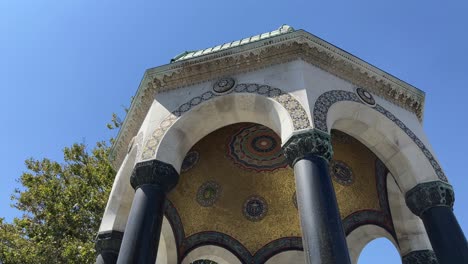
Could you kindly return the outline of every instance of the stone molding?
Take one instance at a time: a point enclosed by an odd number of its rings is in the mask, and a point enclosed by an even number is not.
[[[331,138],[329,134],[325,132],[321,131],[317,129],[307,129],[295,132],[294,132],[292,136],[284,143],[282,148],[285,156],[290,166],[293,167],[296,162],[303,158],[307,155],[315,155],[323,158],[328,161],[330,161],[333,155],[333,151],[331,142]]]
[[[155,159],[151,160],[137,163],[130,178],[130,184],[135,190],[142,185],[147,184],[156,185],[162,188],[166,193],[173,189],[176,185],[179,179],[179,175],[173,166],[167,163]]]
[[[119,252],[123,237],[124,233],[119,231],[113,230],[100,233],[97,236],[95,247],[96,251],[100,253],[104,251],[110,251],[114,253],[118,254]]]
[[[405,264],[438,264],[438,261],[435,254],[432,250],[419,250],[417,251],[413,251],[409,253],[402,257],[402,263]]]
[[[444,206],[452,208],[455,200],[454,196],[454,192],[452,186],[444,182],[440,181],[432,181],[418,184],[406,193],[405,197],[406,203],[408,207],[415,215],[420,216],[427,210],[433,207],[440,206]]]
[[[156,94],[161,92],[217,79],[224,76],[247,72],[267,67],[276,64],[284,63],[300,59],[318,67],[340,78],[350,82],[357,86],[365,88],[373,93],[414,113],[422,120],[424,103],[424,93],[416,88],[394,77],[303,30],[297,30],[292,32],[245,45],[166,65],[147,70],[133,100],[127,115],[112,148],[110,158],[114,167],[118,167],[123,160],[120,153],[126,149],[130,141],[137,133],[153,101]]]

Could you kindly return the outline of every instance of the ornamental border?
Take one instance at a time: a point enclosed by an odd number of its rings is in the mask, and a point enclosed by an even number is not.
[[[294,130],[304,129],[310,127],[310,121],[305,110],[302,106],[301,103],[290,94],[272,86],[252,83],[247,83],[243,84],[238,84],[231,90],[223,94],[218,94],[212,91],[208,91],[198,96],[194,97],[185,103],[181,105],[164,119],[160,123],[158,127],[152,132],[148,140],[145,141],[144,148],[141,156],[141,160],[147,160],[155,157],[157,147],[165,133],[182,115],[200,104],[213,98],[219,97],[230,94],[247,93],[261,95],[274,100],[283,106],[289,114],[290,117],[293,123]]]
[[[321,94],[315,103],[313,113],[313,119],[314,127],[328,133],[327,120],[328,111],[333,104],[343,101],[350,101],[363,104],[356,94],[352,92],[340,90],[333,90]],[[370,108],[382,114],[404,131],[407,136],[416,144],[426,157],[435,171],[438,178],[444,182],[449,182],[441,167],[432,154],[420,139],[399,119],[389,111],[377,103],[375,106]]]

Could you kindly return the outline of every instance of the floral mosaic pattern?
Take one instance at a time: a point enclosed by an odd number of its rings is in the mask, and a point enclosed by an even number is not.
[[[221,187],[217,182],[211,181],[207,181],[199,187],[197,194],[196,200],[201,206],[206,207],[210,207],[214,205],[219,198],[221,194]]]
[[[314,115],[314,124],[316,128],[326,132],[328,131],[327,122],[327,114],[330,107],[334,104],[341,101],[353,101],[361,104],[362,102],[355,93],[341,90],[334,90],[326,92],[319,97],[315,104],[313,113]],[[390,112],[378,104],[377,104],[371,109],[374,109],[382,114],[393,122],[406,133],[421,150],[429,161],[436,173],[436,174],[441,181],[448,182],[447,178],[441,168],[439,164],[431,153],[418,137],[400,120]]]
[[[238,84],[231,90],[223,94],[240,93],[252,93],[264,96],[273,99],[282,105],[289,113],[295,130],[304,129],[311,126],[306,112],[300,103],[291,95],[282,91],[282,90],[267,85],[253,84]],[[181,105],[162,121],[159,126],[154,130],[145,143],[144,149],[141,158],[145,160],[153,158],[155,155],[157,147],[166,131],[173,125],[178,118],[196,106],[215,97],[223,96],[212,91],[208,91],[193,98],[187,102]]]
[[[284,156],[281,147],[281,140],[275,132],[265,126],[254,124],[255,125],[250,124],[242,128],[230,138],[227,144],[228,156],[235,164],[244,169],[258,172],[265,171],[273,171],[278,169],[287,167],[287,161]]]

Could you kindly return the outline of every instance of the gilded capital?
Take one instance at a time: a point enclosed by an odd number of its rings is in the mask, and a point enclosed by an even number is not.
[[[406,203],[409,209],[416,215],[420,216],[427,210],[433,207],[439,206],[443,206],[452,208],[454,203],[454,192],[452,186],[444,182],[440,181],[434,181],[430,182],[420,183],[406,193],[405,197]]]
[[[295,132],[284,144],[282,148],[285,156],[290,166],[293,167],[296,162],[302,159],[307,155],[313,155],[318,156],[325,159],[325,160],[330,161],[332,157],[333,153],[330,134],[317,129],[309,129]]]
[[[155,160],[151,160],[137,163],[130,178],[131,185],[135,190],[141,186],[147,184],[156,185],[162,188],[166,193],[173,189],[176,185],[179,179],[179,175],[173,166],[170,164],[154,159]]]
[[[416,250],[418,251],[413,251],[403,256],[402,261],[403,264],[438,264],[438,262],[435,253],[431,250]]]

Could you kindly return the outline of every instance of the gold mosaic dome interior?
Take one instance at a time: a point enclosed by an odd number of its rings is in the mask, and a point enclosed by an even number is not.
[[[169,199],[180,219],[183,239],[196,236],[201,236],[207,232],[214,232],[226,235],[241,244],[253,255],[268,244],[282,238],[300,238],[301,234],[298,211],[295,199],[295,186],[293,170],[288,167],[281,151],[281,140],[272,130],[261,125],[249,123],[238,123],[220,129],[209,134],[193,146],[184,161],[178,185],[169,195]],[[378,193],[386,194],[384,181],[377,177],[378,159],[371,151],[355,139],[339,131],[332,130],[332,139],[334,155],[329,167],[346,234],[358,224],[380,221],[388,229],[392,229],[386,197],[379,197]],[[380,193],[377,188],[384,188]]]

